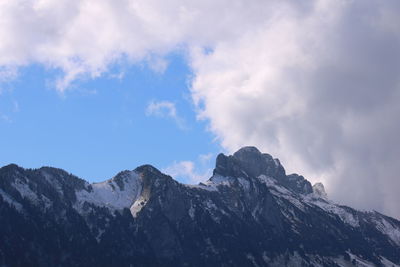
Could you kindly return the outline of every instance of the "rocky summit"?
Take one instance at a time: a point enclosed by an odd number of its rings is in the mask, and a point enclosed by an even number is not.
[[[400,221],[376,212],[367,212],[336,204],[329,199],[322,184],[318,183],[313,186],[301,175],[286,173],[279,160],[260,152],[256,147],[244,147],[232,155],[218,155],[213,175],[207,182],[196,185],[181,184],[150,165],[141,166],[131,171],[124,171],[107,181],[91,184],[60,169],[45,167],[38,169],[24,169],[14,164],[0,168],[0,266],[7,266],[400,266]]]

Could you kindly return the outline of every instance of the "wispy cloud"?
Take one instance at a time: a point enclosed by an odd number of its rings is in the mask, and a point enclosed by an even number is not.
[[[1,114],[0,112],[0,119],[5,122],[10,123],[12,123],[13,122],[11,118],[8,116],[4,114]]]
[[[168,101],[151,101],[148,105],[146,109],[146,115],[149,116],[154,116],[162,118],[169,118],[173,120],[180,129],[185,130],[187,129],[184,119],[179,116],[177,110],[175,103]]]
[[[16,100],[12,100],[12,105],[7,107],[2,107],[6,109],[0,113],[0,121],[2,121],[8,123],[13,123],[14,121],[14,115],[19,112],[20,112],[20,108],[19,104]]]
[[[20,107],[18,102],[15,100],[13,101],[13,105],[12,112],[14,112],[15,113],[20,111]]]
[[[212,172],[211,169],[209,169],[202,171],[198,171],[196,167],[196,164],[192,161],[181,161],[179,162],[175,162],[171,165],[162,170],[165,173],[171,176],[176,179],[189,184],[198,184],[199,182],[203,182],[207,180],[211,176]]]
[[[214,163],[211,161],[214,155],[211,153],[206,154],[200,154],[196,160],[194,161],[187,160],[175,162],[161,170],[165,173],[182,182],[189,184],[197,184],[201,182],[204,182],[210,178],[212,174],[212,167]]]
[[[167,60],[160,56],[151,56],[153,57],[149,57],[146,61],[151,69],[155,72],[160,74],[164,73],[168,66],[168,64]]]
[[[198,156],[200,164],[204,166],[209,164],[213,156],[213,153],[208,153],[206,154],[202,154]]]
[[[15,79],[18,75],[18,68],[14,66],[1,66],[0,64],[0,83],[11,81]]]

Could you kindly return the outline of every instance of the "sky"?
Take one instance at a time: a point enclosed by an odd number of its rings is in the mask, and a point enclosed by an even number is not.
[[[149,163],[186,183],[196,183],[209,177],[216,155],[221,152],[229,154],[246,145],[253,145],[281,160],[288,172],[300,173],[312,182],[323,182],[330,197],[337,202],[368,210],[374,209],[400,218],[400,142],[400,15],[400,2],[396,0],[314,0],[306,1],[284,0],[206,0],[202,1],[180,0],[101,0],[97,1],[37,0],[2,0],[0,6],[0,164],[16,163],[22,166],[32,168],[48,165],[62,168],[92,182],[107,179],[124,169],[132,169],[141,164]]]
[[[59,74],[59,70],[52,73],[38,64],[21,68],[17,78],[4,84],[0,97],[0,129],[1,133],[0,144],[2,151],[0,155],[0,165],[14,163],[27,168],[37,168],[43,166],[52,166],[64,169],[91,182],[102,181],[112,177],[122,170],[133,169],[143,164],[151,164],[160,169],[167,169],[172,172],[183,182],[196,183],[210,176],[211,157],[220,150],[218,143],[214,141],[211,133],[206,130],[206,123],[197,120],[187,86],[191,74],[180,55],[168,56],[169,67],[162,73],[155,72],[146,66],[125,66],[122,71],[120,67],[116,67],[107,74],[96,79],[81,81],[67,92],[63,93],[53,90],[53,81]]]

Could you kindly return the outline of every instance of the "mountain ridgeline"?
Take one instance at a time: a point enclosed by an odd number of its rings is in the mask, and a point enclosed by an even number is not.
[[[322,184],[311,185],[304,177],[296,174],[287,175],[279,160],[252,147],[245,147],[230,156],[218,155],[213,175],[207,182],[196,185],[186,185],[178,182],[149,165],[140,166],[134,170],[121,172],[111,179],[100,183],[89,183],[60,169],[45,167],[38,169],[24,169],[14,164],[0,168],[0,266],[400,266],[400,221],[376,212],[364,212],[336,204],[328,199]]]

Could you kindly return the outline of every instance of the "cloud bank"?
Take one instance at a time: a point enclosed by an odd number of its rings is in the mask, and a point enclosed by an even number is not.
[[[399,195],[400,181],[400,145],[398,141],[400,134],[400,18],[400,2],[396,0],[381,1],[377,0],[353,1],[348,0],[304,1],[285,0],[281,1],[208,0],[202,1],[177,0],[117,1],[106,0],[90,1],[39,0],[35,1],[10,0],[0,2],[0,70],[2,79],[6,79],[7,73],[13,76],[19,67],[35,63],[62,70],[64,74],[56,83],[56,88],[61,91],[67,90],[73,82],[82,77],[96,78],[106,72],[112,64],[146,62],[157,71],[165,69],[164,55],[177,50],[185,53],[189,64],[194,72],[190,90],[200,118],[208,120],[210,129],[229,153],[244,145],[254,145],[280,159],[288,169],[304,174],[312,181],[323,180],[332,199],[361,208],[375,209],[400,217]]]
[[[400,217],[400,211],[398,191],[400,187],[399,167],[400,147],[397,141],[400,134],[400,31],[392,26],[400,24],[400,17],[393,14],[400,12],[400,2],[358,1],[318,2],[305,13],[293,9],[275,17],[271,23],[250,32],[233,42],[220,42],[212,53],[195,55],[192,64],[196,74],[192,89],[194,100],[201,105],[200,116],[210,120],[211,130],[216,133],[225,148],[232,150],[246,144],[254,144],[280,158],[290,169],[301,172],[314,181],[321,180],[327,185],[328,191],[334,199],[360,208],[375,209]]]

